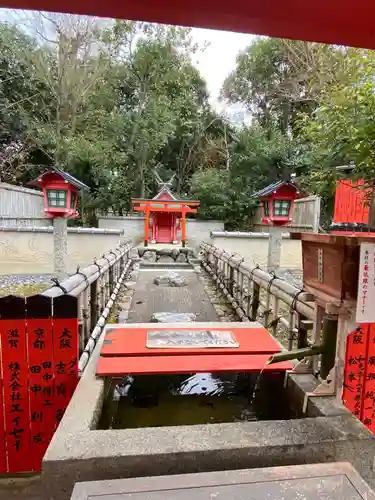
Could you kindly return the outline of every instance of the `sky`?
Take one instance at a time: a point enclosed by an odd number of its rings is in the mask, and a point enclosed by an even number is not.
[[[203,53],[197,54],[195,63],[205,80],[206,80],[211,99],[213,105],[217,104],[221,88],[226,76],[234,70],[236,66],[236,57],[239,52],[247,47],[252,42],[254,35],[236,33],[212,30],[194,28],[192,33],[194,41],[202,45],[206,41],[210,44]]]

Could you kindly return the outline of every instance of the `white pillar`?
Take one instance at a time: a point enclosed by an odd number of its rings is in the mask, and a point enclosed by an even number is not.
[[[62,217],[57,217],[53,219],[53,230],[54,252],[54,272],[56,276],[60,281],[65,279],[68,275],[67,268],[67,219]]]

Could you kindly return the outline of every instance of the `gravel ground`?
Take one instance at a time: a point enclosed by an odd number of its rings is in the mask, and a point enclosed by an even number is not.
[[[52,275],[0,275],[0,296],[4,296],[9,294],[26,295],[30,295],[35,293],[39,293],[47,289],[53,285],[51,281]]]

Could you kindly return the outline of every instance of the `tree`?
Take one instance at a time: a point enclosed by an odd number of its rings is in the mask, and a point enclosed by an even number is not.
[[[344,58],[346,51],[328,45],[299,41],[295,41],[272,38],[257,37],[254,42],[237,56],[237,67],[226,79],[223,86],[222,95],[232,103],[242,103],[249,109],[259,124],[266,128],[272,128],[276,125],[283,133],[296,130],[296,118],[300,112],[312,112],[319,101],[319,96],[322,89],[338,76],[340,65]]]
[[[96,19],[77,15],[36,12],[28,15],[29,24],[28,31],[34,39],[34,51],[25,52],[23,63],[45,90],[41,96],[37,113],[31,114],[20,105],[20,111],[23,115],[23,120],[26,124],[29,137],[35,140],[40,148],[44,149],[51,158],[51,162],[64,163],[65,147],[65,142],[72,138],[83,123],[89,97],[95,91],[95,87],[102,83],[109,60],[103,56],[103,48],[100,42],[98,21]]]
[[[210,219],[226,220],[228,215],[229,202],[230,198],[228,191],[229,181],[229,173],[225,170],[212,168],[210,169],[197,171],[192,177],[191,184],[191,197],[200,200],[200,205],[199,216],[205,219]]]
[[[205,88],[197,71],[191,64],[190,55],[195,49],[189,36],[190,30],[185,29],[134,23],[129,27],[128,23],[117,22],[113,29],[112,39],[124,48],[120,52],[123,56],[124,77],[126,81],[124,90],[129,112],[129,129],[126,134],[129,159],[134,164],[134,172],[138,195],[143,198],[152,181],[150,174],[151,168],[158,163],[163,150],[175,135],[178,128],[182,131],[193,113],[192,109],[197,110],[198,102],[206,98]]]
[[[189,98],[190,108],[189,115],[185,114],[183,119],[179,124],[174,135],[163,150],[159,160],[168,171],[168,174],[175,173],[177,179],[176,190],[179,195],[189,192],[191,177],[197,170],[229,166],[229,154],[228,143],[231,139],[232,128],[222,117],[217,115],[210,110],[205,96],[204,100]]]
[[[25,61],[24,54],[32,55],[34,51],[33,45],[28,36],[13,26],[3,23],[0,27],[0,117],[0,182],[22,182],[22,180],[28,180],[25,173],[33,170],[29,163],[38,156],[33,143],[28,139],[21,109],[26,110],[29,115],[36,113],[39,107],[43,88],[35,78],[29,66]]]
[[[338,83],[326,89],[322,98],[322,105],[318,107],[313,115],[313,119],[303,117],[301,121],[304,143],[304,153],[301,157],[305,163],[310,167],[305,179],[312,189],[323,197],[327,205],[331,204],[335,187],[336,174],[335,166],[353,163],[356,167],[352,179],[362,179],[366,181],[364,187],[373,186],[375,166],[375,130],[374,126],[375,104],[375,89],[373,77],[375,69],[375,57],[372,51],[366,51],[351,49],[348,53],[346,65],[348,72],[348,80],[344,83]]]

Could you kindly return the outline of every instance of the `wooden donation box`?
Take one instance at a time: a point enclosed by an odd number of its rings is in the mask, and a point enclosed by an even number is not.
[[[301,239],[303,268],[304,289],[315,296],[318,303],[323,307],[329,303],[339,307],[343,305],[354,307],[357,299],[360,253],[360,245],[364,242],[375,243],[375,236],[345,235],[339,235],[308,233],[291,233],[291,239]]]
[[[302,233],[291,236],[301,240],[302,244],[304,283],[304,288],[314,295],[319,305],[325,307],[329,304],[337,307],[337,313],[342,318],[338,331],[338,346],[336,354],[344,365],[342,399],[346,407],[375,434],[375,235],[363,235],[359,233],[348,235],[336,235]]]

